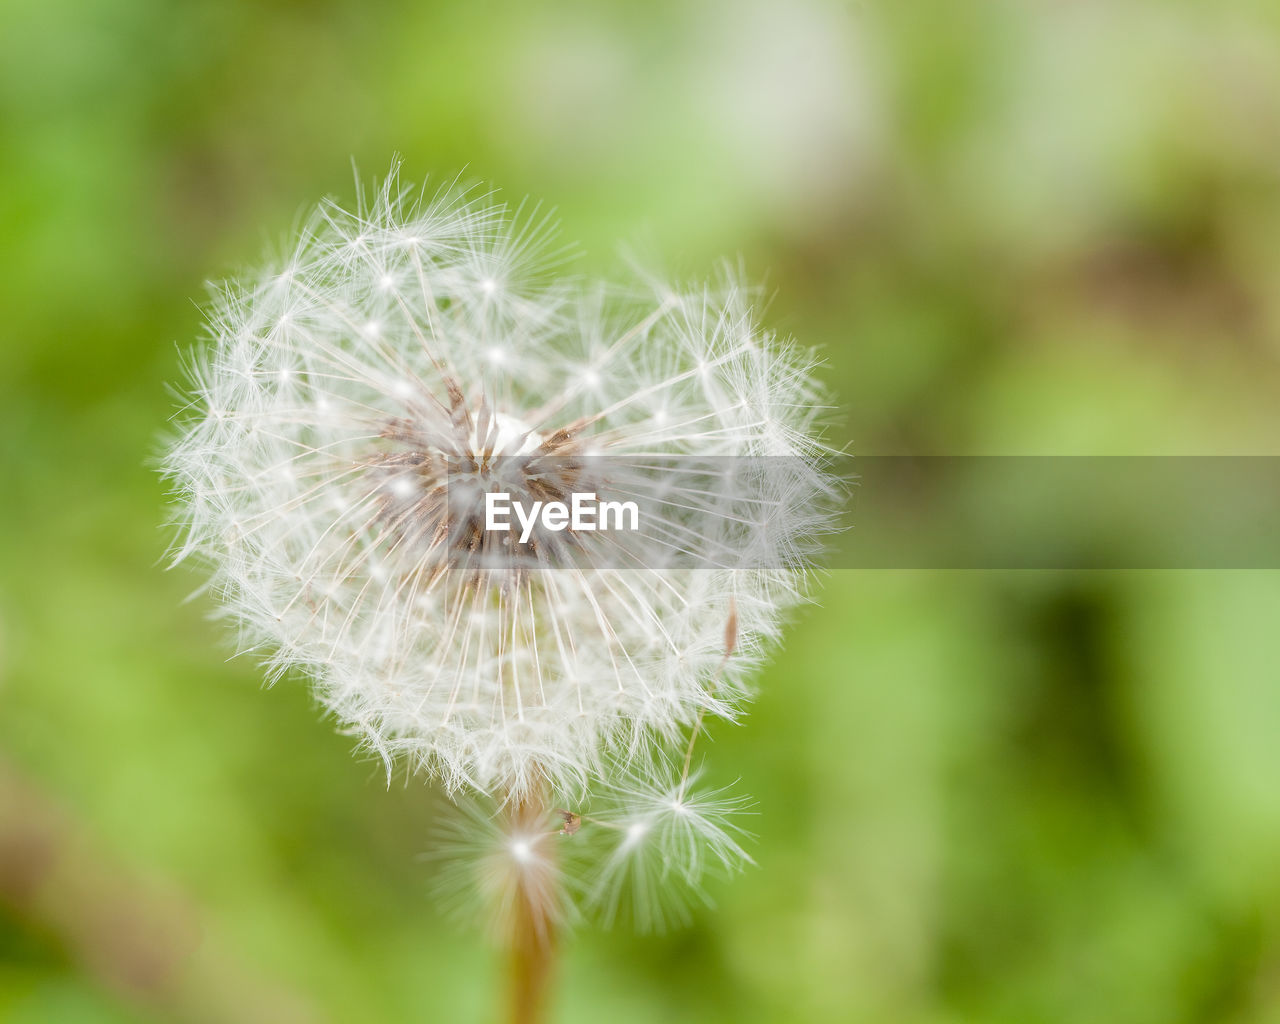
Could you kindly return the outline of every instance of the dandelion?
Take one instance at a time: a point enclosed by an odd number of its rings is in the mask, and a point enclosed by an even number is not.
[[[641,871],[640,849],[660,851],[657,876],[695,880],[704,861],[730,866],[745,860],[718,797],[697,798],[689,770],[645,780],[638,771],[712,716],[731,718],[740,711],[751,672],[779,633],[783,613],[804,596],[813,536],[825,525],[821,499],[831,493],[815,426],[821,403],[807,354],[758,327],[738,275],[687,291],[652,281],[629,291],[585,284],[560,273],[552,223],[455,186],[415,195],[393,175],[353,212],[324,203],[283,258],[252,278],[218,288],[208,316],[211,344],[191,361],[191,402],[164,464],[179,498],[181,534],[174,561],[196,556],[212,569],[212,588],[240,629],[241,649],[264,657],[272,678],[294,668],[309,677],[324,708],[386,762],[435,776],[457,798],[490,797],[498,811],[490,826],[464,814],[467,853],[494,917],[522,918],[535,946],[564,918],[555,841],[608,832],[577,812],[592,787],[604,786],[628,823],[595,883],[594,902],[618,909],[603,888]],[[640,529],[622,533],[556,521],[582,495],[639,507]],[[484,508],[497,493],[544,512],[525,533],[494,528]]]

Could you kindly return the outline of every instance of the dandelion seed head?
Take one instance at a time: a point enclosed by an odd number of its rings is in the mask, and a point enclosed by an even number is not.
[[[783,611],[803,596],[811,494],[802,486],[756,498],[788,510],[780,517],[744,510],[734,520],[775,523],[756,541],[761,569],[681,568],[666,540],[633,564],[607,560],[615,541],[603,535],[540,532],[522,553],[509,534],[488,532],[473,509],[495,489],[552,501],[602,486],[595,456],[624,458],[789,456],[813,468],[805,486],[823,486],[816,421],[821,398],[806,354],[761,330],[751,316],[748,293],[735,278],[687,293],[661,283],[643,302],[554,276],[553,227],[537,213],[517,219],[504,206],[454,187],[416,197],[393,177],[352,211],[326,202],[306,226],[286,263],[218,289],[209,315],[211,344],[194,363],[191,410],[166,458],[183,528],[174,557],[204,560],[247,650],[266,651],[272,676],[294,668],[311,677],[323,705],[378,755],[436,775],[450,788],[522,797],[544,785],[567,792],[691,725],[699,714],[735,715],[751,673],[779,631]],[[700,499],[692,483],[671,474],[660,486],[672,534],[684,527],[677,510]],[[664,821],[710,821],[691,803],[660,807],[637,849],[672,831]],[[727,659],[722,638],[732,608],[741,642]]]

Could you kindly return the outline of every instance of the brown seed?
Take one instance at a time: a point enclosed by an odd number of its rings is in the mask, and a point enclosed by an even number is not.
[[[726,661],[733,653],[736,648],[738,636],[738,618],[736,604],[736,599],[731,596],[729,614],[724,633],[725,647],[724,657]]]

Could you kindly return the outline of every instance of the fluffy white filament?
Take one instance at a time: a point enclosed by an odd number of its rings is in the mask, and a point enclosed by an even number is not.
[[[803,592],[804,542],[821,520],[813,499],[826,485],[813,428],[818,401],[807,356],[758,328],[737,282],[685,292],[655,284],[628,296],[553,275],[547,221],[511,216],[503,206],[450,187],[430,198],[412,198],[393,178],[352,213],[325,203],[283,261],[220,291],[208,317],[212,344],[193,361],[193,402],[165,463],[180,495],[184,531],[176,557],[199,556],[212,567],[217,594],[241,627],[243,648],[262,653],[276,673],[296,667],[310,676],[324,705],[391,764],[399,755],[448,784],[519,800],[540,789],[567,792],[679,735],[701,714],[733,715],[764,646],[777,635],[781,612]],[[534,569],[486,570],[432,502],[432,460],[482,467],[541,456],[585,460],[598,455],[624,459],[785,457],[811,469],[780,492],[758,495],[741,512],[760,556],[750,568],[674,565],[669,557],[688,525],[675,510],[651,549],[599,560],[585,541],[571,562],[543,553]],[[664,509],[679,510],[706,499],[678,474],[662,472]],[[684,827],[658,801],[653,809],[667,830]],[[730,548],[742,535],[727,532],[709,540]],[[733,620],[732,657],[726,657],[726,624]]]

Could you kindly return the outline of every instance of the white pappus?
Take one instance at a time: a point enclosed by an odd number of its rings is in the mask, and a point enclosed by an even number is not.
[[[706,715],[730,717],[739,711],[750,674],[779,632],[782,613],[805,595],[812,539],[827,523],[821,499],[832,491],[815,425],[822,401],[807,353],[759,328],[737,275],[727,273],[717,285],[683,290],[650,281],[624,292],[559,275],[551,223],[453,185],[431,195],[403,189],[394,173],[352,212],[326,202],[309,221],[286,257],[247,279],[219,287],[208,315],[210,342],[192,359],[190,401],[165,458],[182,529],[174,560],[195,556],[211,569],[214,591],[240,628],[242,648],[262,654],[274,675],[296,668],[309,677],[323,706],[385,760],[432,774],[456,795],[483,794],[512,807],[568,805],[598,783],[616,796],[638,764],[655,764],[655,750],[678,748]],[[493,533],[467,501],[493,490],[548,501],[580,492],[652,501],[656,524],[626,541],[615,531],[542,533],[513,553],[509,531]],[[685,776],[636,783],[626,815],[660,826],[668,856],[699,837],[725,865],[742,857],[713,797],[695,799]],[[728,481],[736,460],[787,459],[785,482],[757,488],[735,514],[707,514],[707,464]],[[752,550],[750,565],[680,558],[697,550]],[[689,814],[658,799],[673,786],[688,793]],[[628,856],[616,857],[606,876],[628,874]],[[703,459],[703,470],[681,469],[679,459]]]

